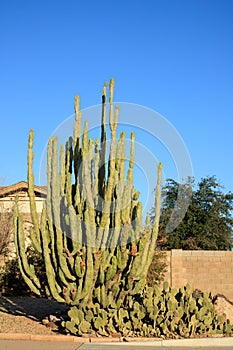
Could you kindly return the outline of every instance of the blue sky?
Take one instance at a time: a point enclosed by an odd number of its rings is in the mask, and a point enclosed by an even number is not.
[[[188,0],[100,1],[28,1],[20,1],[2,1],[0,5],[0,40],[1,44],[0,69],[0,110],[1,126],[0,149],[0,180],[2,185],[8,185],[26,179],[27,165],[26,166],[28,132],[31,128],[35,130],[35,178],[38,183],[39,166],[43,150],[50,135],[61,123],[73,113],[73,100],[76,93],[80,94],[82,109],[101,103],[102,84],[112,76],[116,82],[115,101],[127,102],[142,105],[158,112],[170,122],[181,136],[189,152],[193,167],[193,173],[196,180],[209,175],[215,175],[228,191],[233,191],[233,154],[233,2],[229,0]],[[172,176],[167,169],[166,176]],[[169,169],[169,163],[164,165]],[[163,155],[155,154],[159,158]]]

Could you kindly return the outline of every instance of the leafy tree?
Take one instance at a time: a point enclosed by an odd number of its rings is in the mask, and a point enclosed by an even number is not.
[[[174,249],[195,250],[199,249],[208,250],[231,250],[233,243],[232,238],[233,220],[232,216],[233,204],[233,193],[223,193],[223,188],[216,179],[214,175],[202,179],[197,185],[195,189],[191,192],[190,190],[193,185],[193,180],[189,179],[187,183],[182,185],[169,178],[162,192],[163,200],[158,241],[158,246],[161,249]],[[185,208],[189,200],[190,202],[187,211],[184,213],[182,206]],[[177,202],[178,194],[180,198]]]

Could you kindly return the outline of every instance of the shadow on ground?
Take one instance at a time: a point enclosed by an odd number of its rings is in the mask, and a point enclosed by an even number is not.
[[[51,299],[24,296],[22,297],[6,297],[4,296],[0,298],[0,312],[11,314],[17,316],[24,316],[34,320],[39,321],[49,315],[62,312],[66,312],[69,308],[65,305],[59,303]]]

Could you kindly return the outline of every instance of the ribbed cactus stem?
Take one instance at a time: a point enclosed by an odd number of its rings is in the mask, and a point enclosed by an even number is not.
[[[108,86],[108,82],[105,82],[102,93],[102,111],[101,128],[101,143],[103,144],[106,140],[106,87]]]
[[[75,98],[74,107],[75,111],[75,115],[74,132],[74,138],[75,144],[79,138],[81,134],[81,125],[82,113],[80,109],[80,99],[79,95],[76,95]]]
[[[98,188],[99,190],[99,175],[98,177],[99,169],[100,156],[99,151],[99,140],[100,139],[96,138],[95,143],[95,149],[93,163],[93,179],[94,183],[93,188],[93,196],[95,204],[96,207],[98,205],[99,197]]]
[[[139,252],[141,252],[141,259],[139,263],[139,255],[135,258],[134,267],[131,272],[133,277],[133,275],[143,276],[146,277],[147,272],[152,261],[153,256],[155,248],[155,244],[157,239],[158,233],[158,227],[160,215],[161,188],[162,167],[162,163],[160,161],[157,168],[157,184],[156,188],[155,209],[155,219],[156,221],[152,229],[150,228],[148,220],[147,222],[146,229],[142,237],[139,242]]]
[[[74,110],[75,108],[75,120],[78,120],[79,119],[80,105],[80,97],[79,95],[75,95]]]
[[[113,101],[114,89],[114,79],[112,79],[110,80],[109,91],[110,95],[109,100],[109,124],[111,131],[115,131],[114,124],[114,118],[115,120],[114,111]],[[115,135],[115,132],[114,133]]]
[[[156,239],[157,241],[159,226],[160,213],[161,207],[161,190],[162,172],[162,163],[160,162],[158,163],[157,176],[157,182],[155,200],[155,217],[152,234],[152,244],[151,246],[155,245]]]
[[[135,144],[135,134],[133,131],[131,134],[130,155],[129,166],[127,178],[127,182],[130,184],[133,184],[133,174],[134,160]]]
[[[35,199],[34,184],[33,163],[34,154],[33,153],[34,134],[34,130],[30,130],[28,144],[28,193],[30,201],[30,210],[33,226],[33,227],[35,234],[34,243],[38,250],[40,250],[40,238],[39,221],[37,212]]]
[[[92,289],[93,291],[93,277],[94,271],[93,260],[93,256],[92,251],[93,253],[93,248],[90,246],[88,246],[87,249],[86,268],[86,270],[83,288],[81,296],[82,299],[87,297],[87,300],[89,300],[89,294]]]
[[[60,302],[64,302],[64,300],[60,295],[61,289],[58,285],[56,281],[56,276],[52,263],[51,258],[50,251],[48,247],[48,240],[47,236],[48,234],[46,231],[46,213],[44,209],[42,212],[42,216],[41,221],[42,219],[42,226],[41,224],[42,230],[42,250],[45,264],[46,274],[50,291],[51,295],[58,301]]]
[[[84,125],[84,129],[82,143],[82,153],[84,157],[85,155],[88,151],[88,142],[89,144],[88,140],[89,142],[88,137],[88,121],[86,120]]]
[[[82,131],[82,124],[81,126],[82,118],[82,113],[80,109],[80,99],[78,95],[76,95],[75,98],[74,108],[75,110],[75,118],[73,135],[74,137],[74,156],[73,154],[74,160],[74,172],[76,184],[77,186],[78,179],[78,175],[80,163],[80,145],[81,147],[80,139]]]
[[[64,145],[61,145],[60,150],[60,168],[61,184],[61,192],[65,187],[65,183],[66,179],[65,172],[65,152]]]
[[[117,158],[117,159],[119,162],[119,175],[120,181],[124,181],[125,175],[124,170],[125,172],[125,159],[126,161],[125,152],[125,133],[123,132],[121,132],[120,137],[120,139],[118,143]]]
[[[106,89],[108,85],[108,82],[105,82],[103,87],[102,94],[102,103],[105,104],[106,104],[106,97],[107,93]]]
[[[99,161],[98,182],[98,188],[99,194],[101,198],[104,198],[105,184],[105,173],[106,169],[105,165],[106,155],[106,107],[107,109],[106,100],[106,88],[108,84],[109,83],[105,82],[102,93],[102,107],[101,128],[101,141],[99,155]]]
[[[116,106],[115,110],[115,114],[114,127],[116,131],[118,125],[119,115],[120,106]]]
[[[25,241],[25,237],[23,225],[23,220],[22,216],[19,212],[18,203],[18,197],[16,197],[16,200],[14,208],[14,225],[15,239],[16,251],[21,272],[25,281],[28,285],[32,291],[38,295],[40,295],[41,285],[39,280],[35,274],[35,271],[34,266],[29,264],[27,259]]]
[[[133,168],[134,164],[134,160],[135,146],[135,134],[133,131],[131,134],[131,143],[130,158],[129,167],[132,168]]]
[[[114,78],[112,78],[110,79],[109,90],[110,95],[109,99],[109,103],[111,104],[113,103],[114,91],[114,84],[115,86]]]

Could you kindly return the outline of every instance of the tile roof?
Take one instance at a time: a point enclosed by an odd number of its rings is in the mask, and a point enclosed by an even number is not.
[[[0,186],[0,197],[3,197],[9,194],[13,193],[18,192],[21,190],[28,190],[28,183],[24,181],[21,181],[17,183],[12,185],[6,186]],[[45,186],[36,186],[35,184],[34,189],[34,191],[40,195],[45,196],[47,195],[47,187]]]

